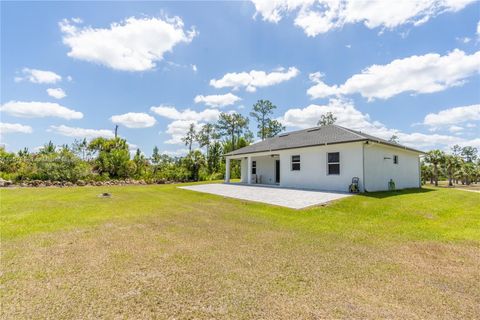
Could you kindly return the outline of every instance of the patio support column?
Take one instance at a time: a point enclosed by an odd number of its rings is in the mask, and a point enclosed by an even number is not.
[[[227,156],[226,160],[226,164],[225,179],[225,183],[229,183],[230,181],[230,160]]]
[[[252,157],[250,156],[248,156],[247,161],[247,183],[250,184],[252,183]]]

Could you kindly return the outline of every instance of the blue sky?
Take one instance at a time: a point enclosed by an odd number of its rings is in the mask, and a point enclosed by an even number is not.
[[[1,2],[1,139],[8,149],[16,151],[26,146],[33,149],[51,140],[58,144],[71,143],[76,138],[112,135],[115,123],[119,124],[119,134],[149,155],[154,145],[171,154],[182,154],[186,149],[179,139],[190,123],[200,124],[215,120],[219,112],[237,111],[247,116],[257,99],[269,99],[278,107],[274,115],[291,130],[313,126],[324,112],[332,111],[337,115],[339,124],[386,138],[396,133],[402,143],[426,150],[436,147],[446,149],[455,144],[480,146],[480,14],[479,1],[409,1],[407,5],[354,5],[344,0],[336,7],[308,0],[295,6],[280,0],[264,2],[96,2],[80,3],[46,2]],[[256,124],[251,122],[254,133]]]

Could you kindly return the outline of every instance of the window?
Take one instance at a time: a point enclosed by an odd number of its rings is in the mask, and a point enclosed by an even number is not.
[[[328,174],[331,175],[339,175],[340,173],[340,163],[339,152],[335,152],[333,153],[329,153],[327,154],[327,158]]]
[[[398,164],[398,155],[394,155],[393,158],[393,162],[394,164]]]
[[[294,171],[300,171],[300,155],[293,155],[291,158],[291,170]]]
[[[256,167],[257,169],[256,165],[256,161],[252,161],[252,174],[256,174]]]

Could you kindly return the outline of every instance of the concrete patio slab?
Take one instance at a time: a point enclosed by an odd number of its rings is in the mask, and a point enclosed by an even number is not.
[[[258,202],[281,206],[296,209],[301,209],[307,207],[326,203],[335,200],[351,196],[351,194],[338,192],[319,191],[283,188],[278,187],[260,186],[233,184],[203,184],[198,185],[178,187],[182,189],[195,191],[218,195],[233,198]]]

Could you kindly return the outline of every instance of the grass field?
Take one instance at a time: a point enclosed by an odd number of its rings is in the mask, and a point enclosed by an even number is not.
[[[325,206],[298,211],[182,190],[171,185],[147,186],[21,189],[1,190],[1,319],[49,318],[53,319],[76,318],[267,319],[374,318],[413,319],[480,318],[480,199],[478,193],[439,188],[354,196]],[[99,198],[98,193],[111,192],[112,198]]]

